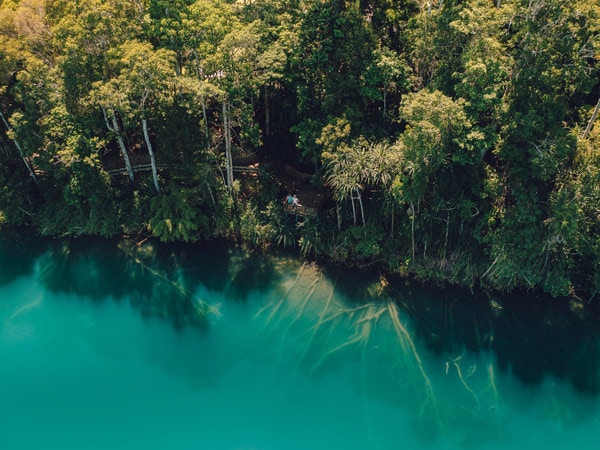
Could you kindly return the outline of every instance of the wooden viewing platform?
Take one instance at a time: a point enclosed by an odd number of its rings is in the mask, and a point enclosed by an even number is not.
[[[296,206],[285,203],[284,206],[284,210],[287,214],[306,217],[306,216],[315,217],[317,216],[318,212],[317,208],[303,205]]]
[[[325,190],[317,187],[309,181],[312,177],[312,174],[303,173],[287,164],[275,169],[274,176],[286,194],[295,194],[298,198],[300,206],[295,207],[286,203],[284,198],[284,209],[287,214],[298,216],[305,216],[316,217],[325,206],[329,198]]]

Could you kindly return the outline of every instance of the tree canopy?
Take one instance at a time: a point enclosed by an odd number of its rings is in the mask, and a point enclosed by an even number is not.
[[[508,291],[523,289],[591,300],[600,288],[600,128],[595,124],[600,104],[600,6],[597,1],[527,0],[257,0],[250,2],[235,0],[0,0],[0,226],[31,226],[48,235],[150,235],[165,241],[195,241],[227,235],[259,248],[274,245],[297,246],[303,253],[347,263],[379,266],[389,271],[462,286]],[[284,166],[312,174],[311,185],[329,200],[317,216],[302,220],[286,215],[280,201],[287,187],[277,176]],[[261,170],[234,176],[236,161],[250,157],[261,158]]]

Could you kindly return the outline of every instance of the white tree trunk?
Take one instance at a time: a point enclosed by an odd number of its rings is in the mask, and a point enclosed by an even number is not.
[[[357,201],[358,199],[361,215],[361,216],[363,227],[366,225],[364,211],[363,203],[362,202],[362,198],[360,192],[358,188],[355,188],[356,196]]]
[[[17,148],[18,152],[34,182],[37,183],[37,178],[33,169],[25,156],[21,146],[17,140],[13,138],[12,140]],[[12,130],[10,126],[3,113],[0,110],[0,116],[8,132]]]
[[[160,192],[160,188],[158,180],[157,168],[154,154],[152,145],[149,136],[147,124],[147,119],[143,118],[142,121],[143,128],[143,132],[147,147],[150,158],[154,185],[157,192]]]
[[[353,221],[355,226],[356,224],[357,219],[356,217],[356,213],[355,202],[354,204],[355,199],[351,192],[351,194],[350,195],[352,208],[353,216]]]
[[[358,188],[352,188],[350,191],[350,197],[352,209],[353,217],[353,222],[355,226],[357,222],[357,213],[355,203],[356,200],[358,202],[363,226],[365,226],[365,221],[364,210],[361,196],[360,192]]]
[[[112,122],[112,126],[110,125],[107,114],[105,109],[101,106],[107,128],[110,132],[115,133],[125,164],[128,175],[130,180],[134,182],[134,176],[128,152],[127,152],[118,122],[115,111],[113,109],[111,113]]]
[[[225,141],[226,160],[226,164],[227,186],[231,193],[233,185],[233,164],[232,157],[231,140],[231,136],[229,120],[229,107],[226,99],[223,99],[223,105],[222,103],[223,113],[223,119],[224,131],[223,133]]]
[[[412,256],[412,260],[414,263],[415,255],[415,234],[414,236],[415,228],[415,216],[416,212],[415,210],[414,203],[410,201],[411,217],[411,244],[412,250],[411,252]]]
[[[211,189],[210,185],[206,179],[205,178],[204,182],[206,186],[212,201],[213,206],[216,207],[216,202]]]

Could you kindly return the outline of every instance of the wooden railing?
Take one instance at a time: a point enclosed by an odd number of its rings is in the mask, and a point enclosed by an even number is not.
[[[152,169],[152,165],[150,164],[141,164],[133,166],[131,168],[133,172],[148,171]],[[125,166],[107,171],[108,174],[111,175],[123,174],[127,174],[127,170]],[[157,168],[163,168],[166,166],[157,166]]]
[[[232,167],[234,172],[243,173],[245,172],[250,173],[257,173],[261,170],[257,167],[236,166]],[[132,166],[132,172],[148,171],[152,169],[152,164],[139,164]],[[109,175],[122,174],[127,174],[127,170],[125,166],[123,166],[118,168],[106,171]],[[163,165],[157,165],[157,169],[164,169],[169,166]]]
[[[296,215],[301,216],[310,216],[312,217],[317,216],[317,212],[318,212],[316,208],[309,207],[302,205],[296,206],[285,203],[284,206],[284,211],[288,214]]]
[[[243,173],[258,173],[261,169],[258,168],[260,167],[252,166],[233,166],[233,170],[234,172]]]
[[[300,205],[296,206],[285,203],[283,205],[285,213],[296,216],[307,217],[314,217],[318,215],[318,209],[312,206]],[[257,173],[263,170],[256,166],[234,166],[233,168],[234,172],[243,173]],[[132,171],[135,172],[149,171],[152,169],[152,165],[148,163],[144,163],[142,164],[137,164],[132,166]],[[128,175],[125,166],[109,170],[106,172],[110,175],[121,175],[119,174]],[[174,166],[162,165],[158,165],[157,169],[171,168]]]

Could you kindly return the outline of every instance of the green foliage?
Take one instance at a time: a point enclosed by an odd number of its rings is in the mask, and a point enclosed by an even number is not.
[[[384,232],[380,226],[370,224],[364,227],[356,226],[351,226],[340,233],[338,240],[339,248],[336,249],[337,255],[342,257],[342,259],[347,259],[355,263],[364,264],[381,258],[384,244]]]
[[[241,218],[240,223],[240,234],[242,238],[253,246],[264,249],[274,245],[278,247],[288,248],[293,247],[297,244],[298,238],[298,230],[302,229],[304,222],[299,222],[286,214],[281,207],[279,202],[272,200],[262,209],[252,203],[244,204],[242,212],[240,214]]]
[[[323,130],[325,128],[320,120],[316,120],[312,118],[305,118],[297,124],[291,127],[290,131],[296,134],[297,138],[296,147],[300,153],[303,161],[308,161],[318,168],[321,158],[321,152],[317,141],[322,138]]]
[[[275,230],[272,222],[264,220],[260,211],[255,207],[250,206],[243,209],[240,220],[241,225],[240,232],[243,239],[256,247],[266,247],[275,239]]]
[[[417,2],[411,0],[255,2],[223,0],[148,1],[107,0],[57,1],[0,1],[0,110],[7,121],[0,124],[0,222],[11,225],[32,224],[43,234],[138,234],[144,229],[164,241],[193,241],[218,236],[236,237],[255,246],[298,246],[303,254],[362,264],[382,261],[389,269],[426,278],[507,291],[518,288],[582,297],[600,290],[600,262],[598,125],[592,115],[599,96],[600,9],[595,1],[459,1]],[[224,148],[234,157],[255,153],[264,159],[259,165],[273,171],[282,163],[313,167],[335,205],[316,218],[287,218],[277,201],[281,187],[266,176],[237,176],[232,186],[225,187]],[[128,154],[139,170],[128,178],[106,171]],[[151,155],[157,167],[153,179],[144,169]]]
[[[318,221],[306,217],[303,221],[298,223],[297,225],[300,236],[298,240],[298,246],[303,256],[309,256],[311,255],[316,256],[325,252],[325,243],[323,239],[323,232]]]
[[[361,92],[368,98],[382,101],[383,113],[384,118],[391,112],[388,110],[390,102],[393,106],[397,101],[399,94],[408,92],[411,86],[411,69],[405,60],[398,54],[390,49],[375,50],[371,64],[367,66],[361,80],[362,84]]]
[[[34,209],[36,195],[33,180],[29,179],[25,173],[25,168],[20,160],[16,159],[0,159],[3,163],[0,167],[0,215],[2,216],[1,223],[7,226],[17,226],[27,224],[31,224],[31,220]],[[0,139],[0,145],[4,144]]]
[[[195,194],[192,189],[181,185],[175,182],[171,182],[167,189],[152,199],[150,203],[152,217],[149,219],[148,228],[152,235],[158,238],[163,242],[183,241],[184,242],[193,242],[199,239],[201,235],[199,231],[205,231],[208,227],[209,223],[207,217],[200,214],[195,203]]]
[[[403,171],[395,186],[396,196],[410,202],[419,202],[425,198],[439,176],[453,165],[469,165],[477,163],[480,156],[476,149],[476,143],[480,136],[469,131],[471,125],[465,112],[463,102],[454,100],[437,91],[429,92],[424,90],[406,96],[401,106],[401,116],[407,123],[407,128],[400,138],[398,144],[403,160]]]
[[[327,184],[332,191],[333,196],[339,206],[348,205],[352,208],[353,223],[357,224],[357,207],[360,211],[360,216],[364,226],[365,218],[365,203],[368,203],[368,199],[363,199],[364,192],[378,192],[378,200],[382,207],[376,212],[383,212],[383,217],[387,218],[389,212],[388,208],[392,195],[392,183],[401,166],[402,155],[395,146],[391,146],[385,142],[370,142],[363,138],[359,138],[347,145],[339,145],[333,154],[327,153],[329,157],[326,169],[326,176]]]
[[[355,130],[361,130],[368,101],[361,93],[362,80],[367,68],[371,64],[376,45],[373,34],[366,21],[355,8],[342,2],[315,2],[311,4],[300,24],[297,46],[291,60],[291,81],[296,91],[299,125],[294,129],[298,134],[299,147],[304,154],[316,159],[315,164],[319,162],[319,154],[315,152],[314,141],[321,133],[321,129],[329,117],[340,117],[344,114]]]
[[[351,131],[351,124],[345,117],[341,118],[331,118],[327,125],[322,128],[320,136],[315,141],[316,144],[322,147],[322,151],[321,158],[326,162],[334,158],[336,153],[343,153],[349,150],[348,142],[352,136]]]

